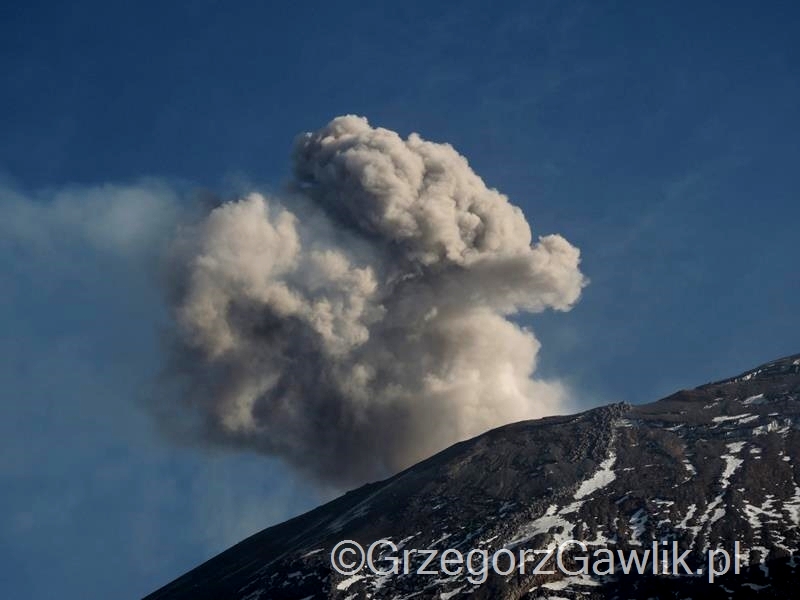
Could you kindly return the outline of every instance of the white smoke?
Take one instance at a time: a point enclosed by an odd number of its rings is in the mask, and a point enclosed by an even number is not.
[[[30,194],[19,190],[14,186],[0,179],[0,201],[3,207],[3,217],[0,221],[0,244],[10,242],[37,254],[60,253],[68,246],[82,245],[92,249],[99,255],[108,255],[124,258],[137,258],[157,250],[173,229],[180,213],[177,193],[165,182],[148,179],[131,184],[109,184],[90,186],[69,186]]]
[[[292,189],[284,200],[254,194],[218,206],[201,222],[182,228],[173,243],[169,261],[170,299],[175,321],[174,366],[185,407],[195,416],[203,439],[278,455],[323,481],[350,484],[396,471],[455,442],[504,423],[557,412],[565,400],[561,385],[534,379],[539,343],[531,332],[508,320],[514,313],[571,309],[586,282],[579,270],[579,251],[558,234],[533,240],[525,215],[497,190],[489,189],[450,145],[427,142],[414,133],[405,140],[392,131],[371,127],[364,118],[344,116],[296,140]]]

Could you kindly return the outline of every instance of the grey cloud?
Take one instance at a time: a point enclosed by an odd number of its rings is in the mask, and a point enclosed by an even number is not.
[[[295,178],[285,199],[253,194],[214,208],[203,221],[182,227],[173,242],[168,259],[171,310],[174,317],[172,372],[180,390],[181,411],[169,411],[177,429],[189,428],[197,439],[278,455],[323,483],[350,484],[396,471],[452,443],[504,423],[556,412],[564,406],[565,394],[561,384],[534,379],[539,344],[532,332],[507,319],[516,313],[571,309],[586,282],[579,269],[579,251],[557,234],[534,240],[524,214],[497,190],[489,189],[452,147],[370,126],[364,118],[348,116],[335,119],[321,130],[298,137],[293,154]]]

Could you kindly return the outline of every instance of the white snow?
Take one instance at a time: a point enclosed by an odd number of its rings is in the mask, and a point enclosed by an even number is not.
[[[608,485],[617,478],[613,469],[616,459],[616,454],[612,451],[609,455],[600,465],[599,469],[593,476],[588,479],[583,481],[573,497],[577,500],[583,498]]]
[[[751,416],[740,419],[737,421],[737,425],[749,423],[757,420],[761,417],[758,415],[751,415]]]
[[[563,590],[573,585],[592,586],[602,585],[588,576],[582,575],[577,576],[569,576],[557,581],[553,581],[542,584],[540,587],[554,591]]]
[[[753,415],[750,413],[744,413],[739,415],[721,416],[715,417],[711,420],[715,423],[720,423],[729,421],[733,421],[743,419]]]
[[[709,526],[711,525],[720,519],[725,516],[726,512],[725,508],[717,507],[714,513],[711,517],[708,522]]]
[[[781,424],[777,420],[773,419],[766,425],[764,425],[754,428],[752,432],[754,436],[765,435],[769,433],[776,433],[780,435],[785,435],[792,428],[792,420],[787,418],[782,420]]]
[[[725,467],[721,476],[723,488],[725,488],[730,484],[729,479],[736,470],[744,461],[732,455],[739,453],[745,445],[745,442],[735,442],[727,444],[727,448],[731,454],[722,455],[721,457],[725,462]]]
[[[413,534],[404,538],[397,543],[398,548],[403,548],[406,544],[409,541],[418,535],[420,534],[418,532],[417,534]]]
[[[758,552],[760,556],[758,560],[760,568],[765,575],[765,576],[769,577],[769,567],[765,564],[770,552],[769,549],[763,546],[753,546],[752,549]]]
[[[733,442],[726,445],[730,454],[725,454],[721,456],[725,464],[720,480],[721,489],[717,496],[706,507],[703,513],[699,518],[696,525],[692,526],[686,525],[691,515],[687,515],[679,526],[692,532],[695,537],[705,528],[709,528],[726,514],[725,508],[721,506],[725,492],[730,485],[730,478],[733,474],[744,461],[736,456],[745,446],[746,442]],[[701,551],[705,552],[708,548],[708,539],[707,536]],[[692,515],[695,513],[691,510]]]
[[[348,589],[351,585],[364,578],[364,575],[354,575],[350,577],[337,584],[337,590],[343,591]]]
[[[553,534],[553,539],[547,548],[558,546],[562,542],[572,539],[572,532],[576,525],[564,517],[576,503],[559,510],[557,505],[554,504],[550,505],[544,514],[523,527],[519,534],[507,545],[507,547],[514,546],[539,534],[546,533],[553,529],[561,528],[561,531]]]
[[[695,513],[697,508],[697,504],[690,504],[687,509],[687,513],[681,522],[676,526],[679,528],[687,529],[689,520],[693,517]]]
[[[761,507],[755,506],[746,501],[744,504],[744,511],[751,526],[756,534],[760,534],[763,525],[767,525],[779,523],[782,519],[783,515],[773,510],[772,506],[774,502],[772,497],[767,497]]]
[[[631,536],[631,540],[629,540],[629,544],[639,546],[641,545],[640,537],[645,532],[645,525],[650,518],[644,509],[638,509],[630,519]]]
[[[742,401],[742,404],[747,405],[753,405],[762,404],[765,402],[763,393],[751,396]]]
[[[789,500],[783,503],[783,509],[788,513],[790,518],[795,526],[800,526],[800,488],[795,483],[793,497]]]

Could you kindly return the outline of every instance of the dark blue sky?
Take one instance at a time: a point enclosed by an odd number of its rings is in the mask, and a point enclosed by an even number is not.
[[[800,132],[800,10],[792,3],[494,3],[288,3],[105,3],[10,2],[0,7],[0,207],[14,226],[0,227],[0,593],[5,598],[137,598],[242,537],[312,506],[325,496],[272,460],[177,447],[161,436],[142,406],[160,366],[159,328],[165,318],[147,259],[97,251],[109,240],[89,243],[46,220],[47,204],[68,193],[74,202],[117,188],[146,186],[143,178],[154,178],[174,189],[228,193],[251,184],[278,190],[288,175],[288,152],[294,136],[347,112],[365,115],[372,124],[453,144],[483,178],[524,210],[536,234],[560,233],[581,249],[590,286],[573,312],[525,318],[542,342],[541,372],[571,383],[577,407],[622,400],[642,402],[800,350],[800,270],[798,266]]]

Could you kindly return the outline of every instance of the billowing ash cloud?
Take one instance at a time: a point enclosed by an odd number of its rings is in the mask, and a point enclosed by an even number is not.
[[[323,481],[348,484],[383,475],[406,466],[450,444],[500,424],[556,412],[564,398],[560,384],[533,379],[539,343],[532,333],[508,320],[515,313],[569,309],[577,300],[585,281],[579,270],[579,251],[558,234],[535,240],[522,212],[497,191],[489,189],[450,145],[427,142],[414,134],[405,140],[392,131],[371,127],[363,117],[339,116],[319,131],[299,137],[294,147],[292,192],[281,200],[254,194],[216,207],[203,221],[182,230],[174,242],[170,259],[171,301],[175,321],[174,366],[186,405],[205,439],[277,455]]]

